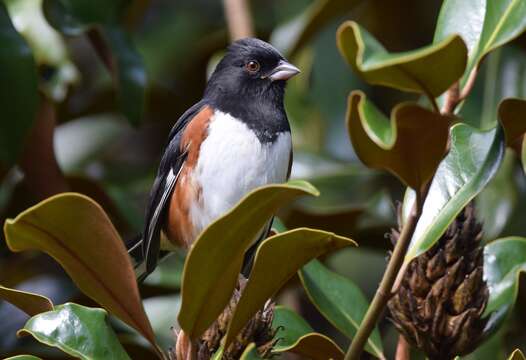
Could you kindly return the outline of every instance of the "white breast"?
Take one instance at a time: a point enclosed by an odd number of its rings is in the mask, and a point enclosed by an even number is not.
[[[279,134],[273,143],[262,144],[253,131],[249,129],[247,125],[237,120],[230,115],[216,110],[209,124],[208,135],[201,145],[198,162],[192,176],[194,181],[201,186],[201,202],[190,209],[191,219],[195,227],[195,236],[214,220],[222,215],[234,206],[242,197],[255,188],[266,184],[279,183],[286,181],[291,149],[291,137],[290,132],[284,132]]]

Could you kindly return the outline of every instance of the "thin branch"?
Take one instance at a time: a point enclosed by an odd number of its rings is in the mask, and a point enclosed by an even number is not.
[[[19,162],[19,165],[24,174],[24,181],[38,201],[42,200],[56,194],[70,190],[67,182],[58,165],[55,155],[53,143],[56,117],[54,104],[48,99],[41,95],[39,106],[34,124],[26,143]]]
[[[464,100],[469,95],[473,88],[475,84],[478,73],[478,66],[474,67],[469,76],[467,81],[459,95],[459,102]]]
[[[408,342],[406,340],[403,335],[399,335],[398,343],[396,349],[395,360],[410,360],[410,346]]]
[[[422,210],[422,201],[415,201],[415,202],[408,218],[404,224],[385,272],[370,306],[345,356],[345,360],[358,360],[369,337],[392,294],[391,290],[403,263],[406,252]]]
[[[246,0],[223,0],[224,11],[231,39],[233,41],[243,38],[255,36],[249,6]]]
[[[439,111],[443,114],[452,114],[454,110],[460,101],[460,90],[458,81],[457,81],[450,87],[446,93],[445,98],[445,100],[442,109]]]

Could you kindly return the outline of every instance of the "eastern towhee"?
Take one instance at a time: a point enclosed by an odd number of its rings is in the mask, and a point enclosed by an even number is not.
[[[270,44],[254,38],[246,38],[232,43],[208,81],[203,99],[186,111],[178,120],[172,129],[151,192],[142,239],[128,247],[140,280],[152,272],[157,264],[160,250],[172,246],[189,247],[205,227],[232,208],[241,198],[256,187],[272,183],[282,183],[289,178],[292,161],[292,146],[290,128],[284,106],[284,93],[286,80],[299,73],[299,69],[291,64]],[[271,221],[262,231],[261,237],[267,236]]]

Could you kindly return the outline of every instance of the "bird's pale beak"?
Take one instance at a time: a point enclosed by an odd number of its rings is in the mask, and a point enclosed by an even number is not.
[[[281,60],[278,64],[271,72],[268,77],[269,77],[271,81],[282,80],[287,80],[299,73],[300,73],[300,70],[295,66],[283,60]]]

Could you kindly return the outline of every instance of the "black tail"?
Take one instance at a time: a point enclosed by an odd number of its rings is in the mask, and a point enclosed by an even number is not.
[[[146,271],[142,234],[140,234],[129,240],[125,244],[129,255],[133,265],[138,282],[142,282],[148,274]]]

